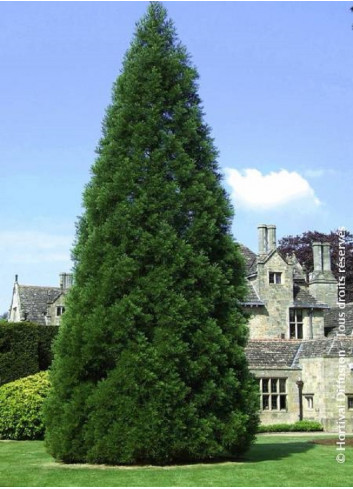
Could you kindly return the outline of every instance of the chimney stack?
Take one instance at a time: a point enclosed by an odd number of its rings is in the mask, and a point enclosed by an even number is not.
[[[268,252],[272,251],[277,248],[276,237],[276,226],[274,225],[269,225],[267,226],[268,242]]]
[[[258,241],[259,245],[258,249],[259,254],[267,254],[277,248],[276,237],[276,225],[271,225],[259,224],[258,227]]]
[[[259,224],[261,225],[258,225],[258,250],[259,254],[263,254],[267,253],[267,226],[263,224]]]
[[[330,247],[330,243],[327,242],[323,243],[317,242],[313,242],[312,245],[313,252],[314,272],[331,272],[331,262]]]
[[[314,267],[313,272],[309,274],[309,292],[319,301],[326,304],[330,307],[334,307],[337,306],[337,281],[334,276],[331,269],[330,243],[326,243],[315,242],[312,243]]]
[[[319,242],[313,242],[312,245],[313,252],[313,256],[314,272],[321,272],[323,269],[322,245],[320,242]]]
[[[324,243],[322,243],[322,255],[323,271],[327,271],[331,272],[331,260],[330,247],[330,243],[326,242]]]
[[[63,290],[67,290],[68,289],[72,286],[73,282],[73,274],[67,273],[61,273],[60,276],[60,286]]]

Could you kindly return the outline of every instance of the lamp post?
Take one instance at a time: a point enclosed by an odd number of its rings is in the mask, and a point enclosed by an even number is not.
[[[298,385],[299,403],[299,421],[302,421],[303,419],[303,402],[302,395],[304,382],[300,379],[296,381],[297,387]]]

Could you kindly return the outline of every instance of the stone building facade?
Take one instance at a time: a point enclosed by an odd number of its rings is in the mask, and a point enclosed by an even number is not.
[[[60,273],[60,287],[54,287],[32,286],[19,284],[17,275],[16,275],[13,289],[12,298],[8,319],[9,322],[13,322],[28,321],[44,325],[59,325],[61,317],[65,310],[65,298],[68,291],[72,284],[72,274],[66,273]]]
[[[246,350],[249,366],[259,383],[259,405],[262,424],[291,423],[303,419],[318,421],[323,424],[325,430],[336,431],[344,424],[345,432],[353,432],[353,304],[346,304],[340,309],[337,304],[337,282],[331,270],[330,247],[329,243],[313,243],[314,267],[307,282],[303,268],[295,256],[283,256],[276,245],[276,227],[272,225],[260,225],[258,229],[259,247],[257,255],[241,246],[247,267],[248,295],[244,303],[245,309],[250,313],[249,328],[249,340]]]

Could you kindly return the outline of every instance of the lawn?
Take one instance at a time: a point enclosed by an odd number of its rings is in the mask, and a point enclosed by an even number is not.
[[[32,441],[23,442],[7,441],[0,441],[0,486],[10,487],[25,486],[232,486],[352,486],[353,478],[353,447],[346,447],[346,463],[338,464],[335,459],[337,453],[334,445],[320,445],[309,442],[320,435],[308,434],[304,436],[259,435],[256,444],[251,448],[242,461],[210,464],[201,464],[167,467],[113,467],[57,464],[46,452],[42,442]]]

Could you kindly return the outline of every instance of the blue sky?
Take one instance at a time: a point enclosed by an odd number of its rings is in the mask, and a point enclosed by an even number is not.
[[[351,2],[164,2],[181,38],[200,74],[199,92],[203,101],[206,122],[211,126],[215,144],[220,152],[219,163],[225,175],[224,184],[231,196],[236,212],[233,229],[236,238],[256,251],[258,223],[276,224],[278,237],[316,229],[325,232],[344,226],[352,231],[352,200],[353,40]],[[0,145],[0,223],[0,314],[9,308],[15,273],[19,275],[19,283],[37,285],[58,285],[60,272],[71,270],[70,251],[74,239],[77,216],[81,214],[81,197],[84,186],[89,180],[105,109],[110,100],[112,83],[120,72],[122,60],[132,38],[136,22],[145,12],[147,2],[0,2]]]

